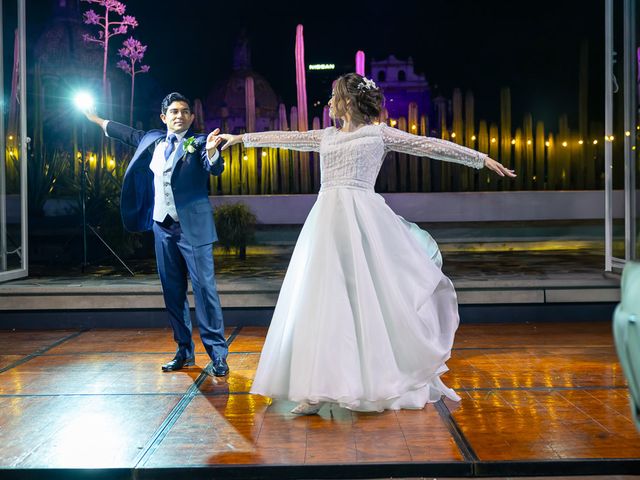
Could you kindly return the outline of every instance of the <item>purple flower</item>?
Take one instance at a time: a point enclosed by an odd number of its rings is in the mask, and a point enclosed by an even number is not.
[[[134,28],[138,26],[138,23],[135,17],[134,16],[126,15],[122,17],[124,18],[123,19],[122,22],[127,25],[132,26],[130,27]]]
[[[104,8],[102,16],[90,9],[82,15],[85,24],[98,26],[97,35],[83,34],[82,38],[86,42],[95,42],[106,48],[109,38],[115,35],[127,34],[129,29],[138,27],[138,23],[135,17],[130,15],[125,15],[126,6],[122,1],[114,0],[80,0],[89,4],[95,4]],[[141,62],[148,47],[131,37],[123,42],[123,46],[117,52],[122,59],[118,61],[116,66],[133,77],[137,73],[146,73],[151,68],[147,65],[142,66],[136,71],[136,63]],[[113,12],[122,18],[110,18],[109,12]],[[106,83],[106,73],[103,78],[103,83]],[[106,72],[106,55],[104,68]]]
[[[131,74],[131,67],[129,63],[125,60],[121,60],[117,62],[116,66],[124,71],[129,74]]]
[[[123,3],[119,2],[115,1],[117,2],[113,2],[114,4],[113,10],[120,15],[124,15],[126,8],[126,7]]]
[[[139,61],[143,58],[145,51],[146,53],[147,46],[141,44],[141,42],[131,37],[123,42],[123,48],[119,49],[120,56],[127,57],[135,61]]]
[[[116,0],[93,0],[99,2],[103,6],[105,6],[108,11],[113,11],[119,14],[119,15],[123,15],[127,7],[122,3]]]
[[[106,11],[105,16],[100,16],[92,9],[84,13],[84,20],[85,24],[94,25],[105,27],[105,24],[100,21],[106,21],[107,12],[114,12],[122,16],[122,21],[110,21],[109,24],[114,26],[110,33],[107,32],[107,36],[110,37],[114,35],[124,34],[128,33],[128,27],[135,28],[139,25],[135,17],[130,15],[124,15],[126,7],[122,2],[115,0],[81,0],[91,4],[97,4],[105,8]],[[104,40],[105,33],[99,31],[100,39]]]
[[[95,24],[95,25],[99,24],[101,17],[97,15],[95,11],[91,9],[86,12],[84,12],[84,23],[87,24]]]
[[[147,48],[147,46],[142,44],[140,41],[132,37],[130,37],[123,41],[123,46],[118,51],[118,53],[121,57],[129,59],[129,63],[122,59],[118,64],[119,68],[133,76],[137,73],[145,73],[149,71],[150,67],[146,65],[141,66],[139,70],[135,70],[135,64],[142,61]],[[123,62],[128,64],[126,68],[122,65]]]

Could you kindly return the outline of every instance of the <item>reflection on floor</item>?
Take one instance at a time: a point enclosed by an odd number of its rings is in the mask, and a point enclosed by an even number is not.
[[[208,363],[198,341],[197,367],[174,373],[161,373],[160,364],[171,357],[174,347],[170,332],[164,329],[16,332],[0,332],[0,439],[0,468],[125,468],[149,473],[159,468],[266,466],[302,467],[298,474],[311,479],[306,467],[342,468],[347,479],[350,467],[377,467],[369,473],[360,469],[357,477],[462,475],[503,475],[543,473],[549,474],[632,473],[623,469],[638,468],[640,438],[632,423],[626,385],[612,345],[609,322],[580,324],[462,325],[459,331],[445,381],[463,397],[462,402],[440,402],[418,411],[389,411],[379,414],[363,414],[328,405],[317,416],[297,417],[289,413],[291,402],[273,401],[249,393],[266,330],[260,327],[229,328],[231,374],[225,379],[210,377],[201,370]],[[297,478],[283,470],[271,478]],[[223,477],[231,471],[218,470]]]

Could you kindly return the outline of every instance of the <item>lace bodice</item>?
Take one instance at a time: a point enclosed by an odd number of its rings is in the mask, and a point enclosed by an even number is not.
[[[348,186],[372,189],[387,151],[392,151],[457,163],[480,169],[484,166],[484,161],[487,155],[451,142],[435,138],[415,135],[390,127],[385,124],[363,126],[352,132],[343,132],[333,127],[305,132],[289,131],[278,131],[243,134],[243,144],[248,147],[276,147],[304,151],[313,151],[320,152],[322,189],[339,186]]]

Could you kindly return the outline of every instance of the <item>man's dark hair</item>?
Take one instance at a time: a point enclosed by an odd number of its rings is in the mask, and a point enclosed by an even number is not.
[[[166,115],[166,113],[169,107],[173,102],[178,101],[184,102],[188,105],[190,110],[193,111],[191,103],[189,99],[180,93],[176,92],[172,92],[166,96],[163,100],[161,104],[161,112]]]

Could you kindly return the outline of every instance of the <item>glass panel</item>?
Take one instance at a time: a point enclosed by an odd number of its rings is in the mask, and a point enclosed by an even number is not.
[[[24,21],[19,22],[19,15],[23,15],[21,8],[22,0],[2,2],[1,34],[2,48],[2,65],[0,91],[1,104],[0,127],[0,138],[4,139],[0,154],[0,281],[26,276],[26,195],[26,169],[23,146],[25,102],[24,87],[20,74],[21,56],[24,60],[24,52],[20,49],[21,33],[18,28],[24,28]]]
[[[604,138],[596,139],[610,145],[612,150],[612,165],[611,170],[613,191],[612,208],[613,212],[612,229],[612,254],[614,258],[625,260],[630,252],[626,252],[625,237],[626,233],[625,214],[625,148],[626,138],[633,133],[625,130],[625,99],[624,17],[623,1],[613,1],[613,42],[612,49],[614,53],[613,76],[612,127],[609,132],[605,131]]]
[[[640,155],[638,155],[638,148],[640,137],[640,125],[636,125],[636,142],[633,159],[636,167],[635,174],[635,190],[633,193],[633,202],[635,202],[635,217],[633,220],[635,223],[635,227],[634,231],[636,236],[634,240],[635,248],[635,259],[636,261],[640,260],[640,197],[638,193],[640,190]],[[640,55],[640,49],[638,49],[638,55]],[[637,99],[640,100],[640,94]]]
[[[636,229],[635,227],[636,236],[635,241],[636,253],[635,257],[636,261],[640,258],[640,196],[638,196],[638,192],[640,189],[640,175],[638,174],[640,171],[640,165],[637,146],[636,147],[636,153],[635,157],[636,167],[636,190],[633,195],[636,206],[636,217],[634,220],[636,223]]]
[[[625,260],[625,224],[624,217],[625,213],[624,190],[624,105],[623,101],[624,83],[624,59],[623,54],[624,48],[623,25],[623,13],[622,2],[614,2],[614,51],[619,53],[619,60],[615,55],[613,68],[614,80],[613,113],[613,127],[611,131],[613,139],[604,137],[604,142],[611,142],[613,151],[612,164],[614,198],[613,203],[613,257]]]

